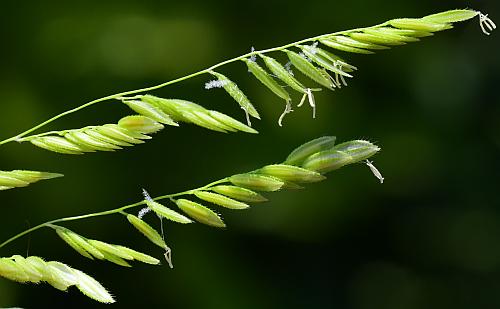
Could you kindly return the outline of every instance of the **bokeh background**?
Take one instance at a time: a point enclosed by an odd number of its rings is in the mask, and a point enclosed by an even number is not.
[[[339,141],[362,138],[377,142],[384,150],[373,159],[387,180],[381,185],[361,163],[331,173],[327,180],[302,190],[268,194],[271,201],[244,211],[221,211],[229,227],[223,231],[199,225],[166,225],[167,242],[173,249],[174,269],[137,264],[127,270],[110,263],[88,261],[71,250],[51,230],[42,230],[1,249],[0,255],[29,254],[65,262],[96,277],[117,296],[117,307],[215,308],[498,308],[500,304],[500,215],[499,211],[500,131],[498,32],[488,37],[482,34],[476,19],[416,43],[371,55],[341,54],[360,69],[348,87],[333,93],[324,91],[317,95],[318,115],[313,121],[309,107],[298,109],[287,117],[283,129],[276,125],[284,104],[248,74],[244,64],[232,64],[220,70],[237,82],[261,112],[264,120],[253,122],[261,134],[220,134],[189,125],[164,130],[148,143],[114,153],[64,156],[23,144],[12,143],[0,147],[1,170],[30,169],[65,173],[67,177],[1,193],[0,239],[47,220],[109,209],[140,200],[142,186],[154,196],[195,188],[216,179],[282,160],[296,146],[320,135],[336,135]],[[8,138],[56,114],[105,95],[160,83],[201,69],[256,48],[268,48],[315,35],[374,24],[396,17],[417,17],[447,9],[473,7],[500,21],[499,4],[495,1],[246,1],[33,1],[23,2],[1,1],[0,37],[0,138]],[[86,308],[101,306],[81,295],[75,288],[64,294],[47,285],[22,285],[0,279],[0,307],[44,308],[64,306]],[[160,257],[163,253],[132,229],[121,215],[74,222],[66,226],[86,236],[127,245]],[[202,89],[209,76],[203,76],[152,93],[161,96],[188,99],[244,120],[240,109],[223,91]],[[114,122],[131,111],[112,100],[59,120],[45,129],[64,129]]]

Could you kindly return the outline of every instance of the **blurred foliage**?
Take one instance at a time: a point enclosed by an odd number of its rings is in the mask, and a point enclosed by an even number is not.
[[[416,43],[371,55],[346,55],[360,69],[348,87],[333,93],[322,92],[317,96],[318,116],[311,120],[309,108],[298,109],[287,117],[283,129],[276,125],[283,103],[248,75],[245,64],[233,64],[221,70],[239,84],[260,110],[264,120],[255,123],[261,134],[219,134],[188,125],[164,130],[148,143],[116,153],[99,153],[79,157],[58,155],[24,144],[3,145],[0,154],[1,169],[31,169],[65,173],[67,177],[1,193],[2,220],[0,232],[2,240],[28,227],[50,219],[108,209],[139,200],[142,186],[154,196],[188,189],[228,175],[282,160],[294,146],[320,135],[337,135],[339,141],[363,137],[377,142],[384,150],[374,159],[387,181],[381,186],[364,165],[350,166],[331,174],[327,181],[309,186],[306,190],[269,194],[270,202],[239,212],[223,212],[229,229],[219,230],[200,225],[183,226],[170,224],[166,227],[167,242],[172,247],[175,268],[136,265],[132,270],[82,259],[47,229],[2,248],[1,256],[29,253],[65,262],[94,276],[115,293],[120,307],[223,308],[499,308],[500,222],[498,186],[500,174],[500,110],[496,88],[499,82],[498,33],[485,37],[474,20]],[[1,138],[9,137],[51,116],[97,97],[154,84],[196,71],[249,50],[276,46],[313,35],[375,24],[396,17],[417,17],[447,9],[473,7],[500,21],[499,2],[431,1],[252,1],[244,3],[233,1],[47,1],[18,2],[2,1],[0,65]],[[66,295],[47,286],[25,286],[0,279],[0,307],[42,308],[57,305],[87,308],[96,304],[72,290]],[[124,218],[117,216],[70,223],[69,227],[85,236],[128,245],[161,257],[159,252],[129,226]],[[243,119],[240,108],[222,91],[202,89],[209,75],[158,91],[156,95],[188,99]],[[51,129],[66,129],[115,121],[130,111],[111,100],[56,122]]]

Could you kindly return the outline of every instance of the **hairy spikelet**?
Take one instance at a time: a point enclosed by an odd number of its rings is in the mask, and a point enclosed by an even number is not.
[[[279,97],[285,100],[287,103],[291,101],[290,95],[288,93],[283,87],[279,85],[277,81],[271,76],[254,60],[246,59],[241,60],[247,64],[249,72],[250,72],[263,84],[275,94]]]
[[[258,193],[248,189],[236,186],[224,185],[219,185],[209,188],[213,191],[220,194],[225,195],[231,198],[245,202],[251,202],[255,203],[268,201],[268,199]]]
[[[335,85],[330,78],[326,77],[325,73],[315,66],[304,56],[302,56],[294,52],[289,50],[285,50],[290,61],[293,65],[295,67],[306,76],[312,79],[312,80],[325,87],[332,90],[335,88]]]
[[[198,203],[185,199],[177,199],[176,203],[179,208],[189,216],[201,223],[211,226],[220,228],[225,227],[225,223],[223,221],[220,216],[210,209]]]
[[[46,282],[60,290],[65,291],[71,286],[75,286],[86,296],[102,303],[114,303],[115,301],[109,292],[97,281],[91,277],[80,271],[70,267],[62,263],[53,261],[47,262],[37,256],[31,256],[26,258],[16,255],[9,258],[0,258],[0,276],[15,281],[26,283],[30,282],[33,283]]]
[[[276,60],[274,58],[262,55],[261,56],[269,70],[275,75],[282,81],[290,87],[296,91],[302,93],[306,93],[306,87],[299,82],[292,74]]]
[[[160,247],[164,249],[168,247],[165,242],[162,236],[152,227],[147,223],[141,219],[131,214],[127,214],[127,219],[133,226],[153,243]]]
[[[294,165],[301,165],[305,159],[314,154],[318,152],[332,148],[335,144],[336,138],[335,136],[324,136],[319,138],[312,140],[298,147],[289,154],[285,161],[285,164]]]
[[[0,191],[14,188],[19,187],[23,187],[27,186],[32,183],[39,182],[37,181],[56,178],[64,176],[62,174],[45,172],[34,171],[24,170],[15,170],[11,171],[0,171]]]
[[[255,118],[260,119],[260,115],[244,93],[243,93],[235,83],[222,74],[215,72],[211,71],[210,73],[215,76],[219,79],[219,81],[223,83],[223,87],[226,91],[240,106],[245,112],[247,114]]]
[[[248,204],[232,199],[223,195],[218,194],[205,191],[200,191],[194,193],[196,197],[200,198],[202,200],[224,207],[231,209],[245,209],[251,206],[248,205]]]
[[[274,164],[265,166],[257,171],[259,173],[265,175],[273,176],[278,178],[282,180],[297,183],[306,183],[322,181],[326,178],[317,172],[294,166],[290,165],[282,164]]]
[[[192,220],[191,220],[185,216],[159,203],[149,199],[145,200],[147,206],[154,212],[159,216],[165,218],[174,222],[185,224],[192,223]]]

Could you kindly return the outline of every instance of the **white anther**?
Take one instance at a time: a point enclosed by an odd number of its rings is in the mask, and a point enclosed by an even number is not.
[[[242,106],[241,107],[245,113],[247,124],[250,128],[252,126],[249,113],[248,112],[246,108]]]
[[[384,179],[384,178],[377,168],[374,166],[372,161],[366,160],[365,162],[366,164],[370,169],[374,175],[374,176],[380,180],[380,183],[383,183]]]
[[[489,35],[490,35],[491,31],[492,31],[497,28],[496,27],[495,23],[488,17],[488,14],[482,14],[480,11],[479,13],[479,20],[481,29],[484,34]]]
[[[309,103],[313,111],[313,115],[312,118],[315,118],[316,112],[316,107],[315,103],[314,96],[311,89],[309,88],[307,88],[306,92],[307,92]]]
[[[285,115],[293,111],[292,107],[291,106],[290,101],[287,101],[286,104],[285,108],[283,112],[280,116],[278,122],[279,126],[282,126],[282,122],[284,118]]]
[[[171,250],[167,245],[165,249],[166,250],[164,254],[165,259],[169,265],[170,268],[173,268],[173,266],[171,254]]]

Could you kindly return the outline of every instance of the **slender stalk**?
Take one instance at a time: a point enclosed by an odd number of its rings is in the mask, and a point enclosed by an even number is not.
[[[115,209],[92,213],[83,215],[61,218],[49,221],[38,225],[19,233],[0,244],[0,248],[1,248],[17,239],[22,237],[44,227],[49,227],[54,224],[64,222],[73,221],[95,217],[110,215],[118,213],[122,213],[126,210],[135,207],[145,204],[145,201],[141,201],[135,203],[123,206]],[[177,193],[160,196],[152,199],[156,201],[166,199],[171,199],[175,197],[185,195],[192,194],[197,191],[204,190],[211,187],[221,183],[227,182],[229,178],[223,178],[223,179],[212,182],[204,186],[198,188]]]
[[[93,105],[97,103],[109,100],[118,99],[121,97],[155,90],[204,74],[208,73],[213,70],[224,65],[235,62],[254,55],[263,54],[278,51],[304,43],[315,41],[325,37],[359,31],[359,30],[380,27],[386,25],[387,22],[369,27],[365,27],[325,34],[301,40],[277,47],[250,52],[240,56],[221,62],[210,67],[194,73],[157,85],[139,89],[127,91],[110,95],[94,100],[72,109],[64,112],[53,117],[19,134],[1,141],[0,140],[0,145],[15,141],[23,141],[22,138],[33,132],[58,119]]]

